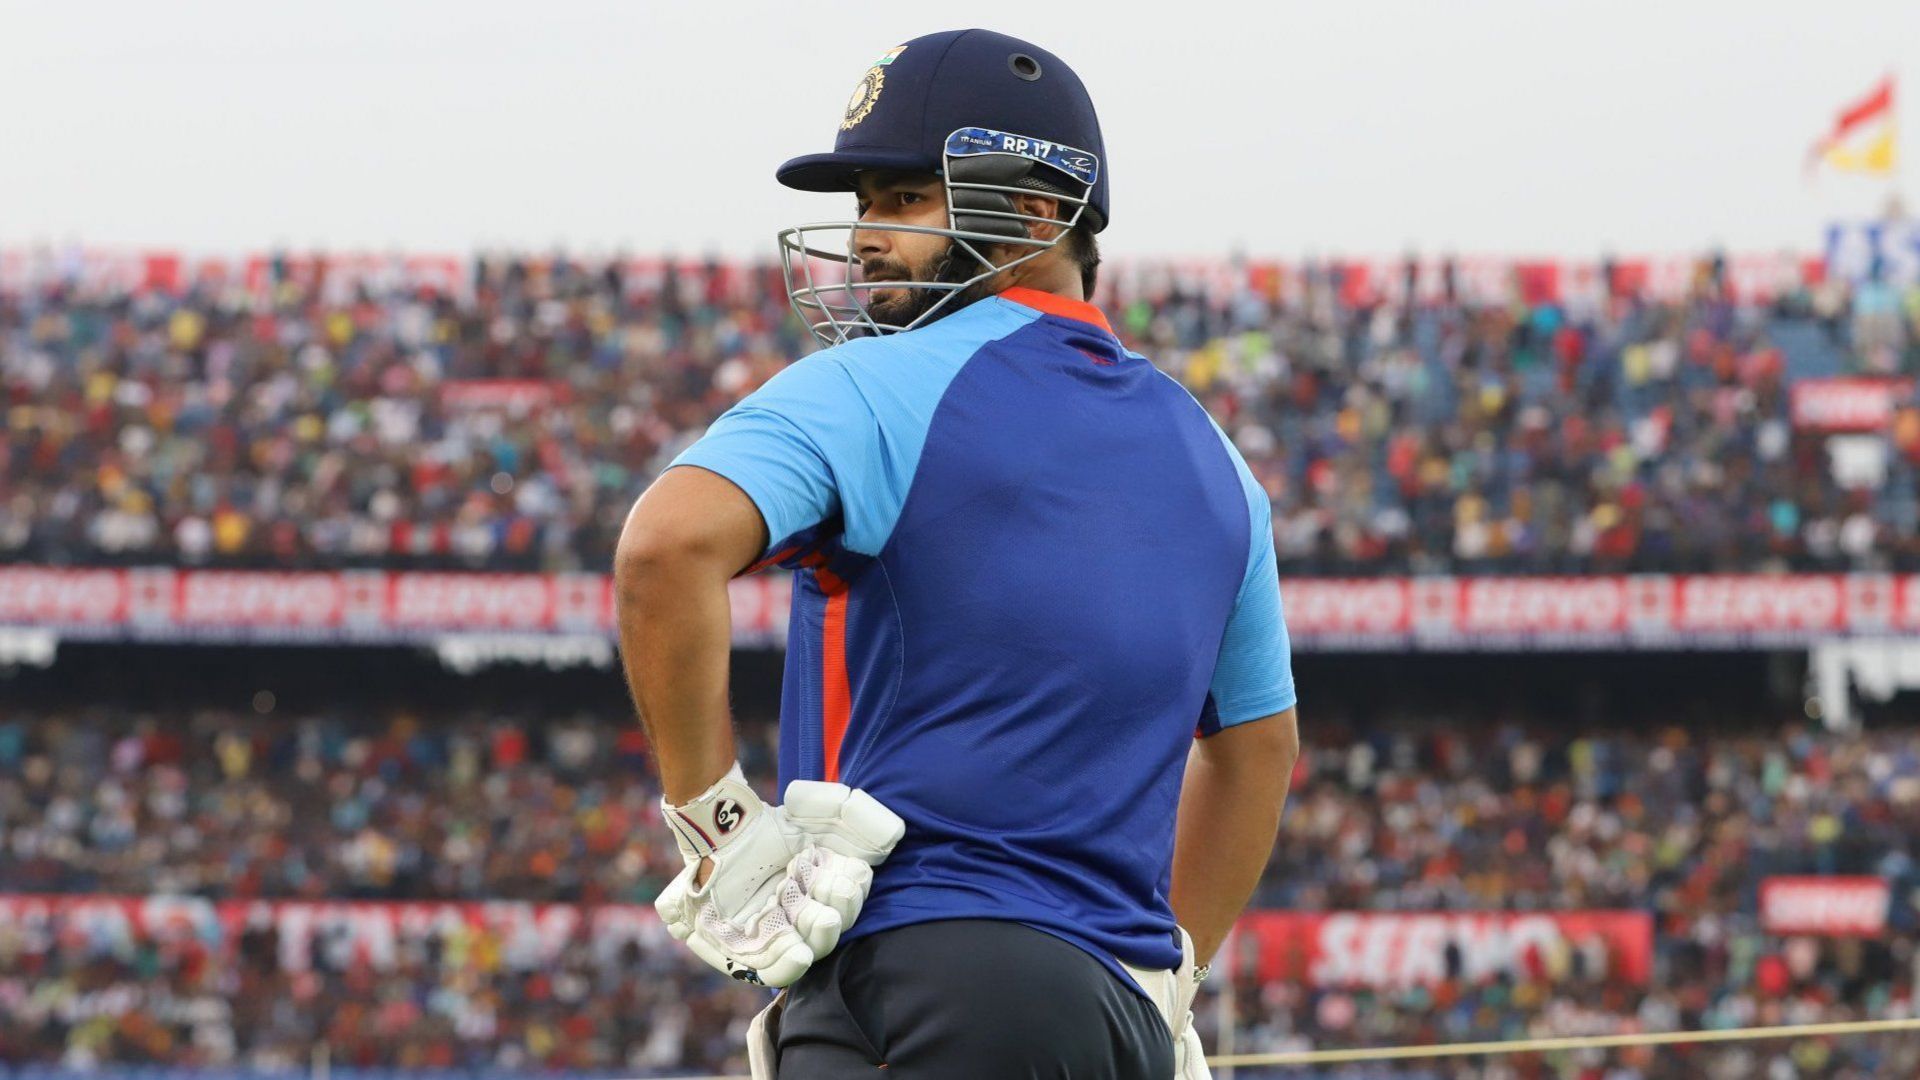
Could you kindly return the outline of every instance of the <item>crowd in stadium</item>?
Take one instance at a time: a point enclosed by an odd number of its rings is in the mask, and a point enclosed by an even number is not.
[[[60,278],[0,291],[0,562],[602,571],[635,494],[716,415],[813,345],[787,310],[777,270],[743,263],[644,282],[623,281],[620,264],[531,259],[475,261],[470,288],[332,286],[323,275],[278,275],[266,288],[127,288]],[[1788,419],[1788,385],[1801,376],[1920,371],[1920,290],[1792,282],[1765,303],[1737,300],[1705,259],[1695,285],[1680,298],[1656,300],[1626,288],[1583,301],[1474,298],[1444,290],[1403,300],[1351,295],[1331,271],[1283,293],[1166,273],[1111,273],[1101,296],[1122,337],[1189,386],[1228,430],[1272,496],[1282,573],[1674,571],[1920,567],[1920,409],[1905,407],[1867,468],[1835,469],[1822,439],[1796,433]]]
[[[1454,977],[1404,992],[1311,986],[1306,979],[1234,980],[1240,1049],[1495,1038],[1646,1027],[1668,1030],[1907,1012],[1920,976],[1920,929],[1910,897],[1920,881],[1920,744],[1910,728],[1834,738],[1792,724],[1714,734],[1674,722],[1572,734],[1563,726],[1406,715],[1369,722],[1330,713],[1311,726],[1281,838],[1254,906],[1299,910],[1650,909],[1656,918],[1653,991],[1623,981],[1606,954],[1574,950],[1497,979]],[[378,719],[69,709],[0,715],[0,878],[11,892],[244,897],[648,902],[677,864],[635,725],[588,716],[392,711]],[[599,1068],[728,1067],[753,996],[700,969],[663,939],[612,958],[572,946],[561,963],[524,963],[479,944],[412,955],[383,970],[349,960],[289,974],[274,967],[268,943],[92,940],[84,930],[35,935],[0,921],[0,1061],[296,1062],[326,1029],[342,1064]],[[1894,883],[1890,932],[1865,943],[1773,938],[1755,920],[1756,883],[1768,873],[1877,873]],[[769,787],[771,725],[748,721],[741,747],[751,773]],[[1757,1046],[1683,1059],[1733,1070],[1759,1055],[1816,1053],[1804,1046]],[[1845,1043],[1837,1057],[1896,1053],[1896,1044]],[[1630,1076],[1694,1076],[1658,1057]],[[352,1018],[328,1003],[356,1001]]]
[[[648,1076],[705,1063],[739,1065],[744,1026],[760,1003],[754,994],[709,970],[662,934],[649,948],[637,944],[603,957],[577,937],[555,954],[521,962],[487,936],[428,941],[383,967],[350,955],[316,948],[311,967],[289,971],[275,956],[280,943],[272,926],[250,927],[233,942],[210,943],[190,936],[141,933],[128,940],[108,939],[83,919],[55,915],[43,929],[0,922],[0,1069],[50,1065],[81,1073],[112,1067],[227,1068],[306,1075],[317,1046],[326,1045],[332,1068],[451,1070]]]
[[[81,709],[49,715],[0,715],[0,880],[25,891],[377,899],[502,899],[591,903],[650,901],[680,863],[658,815],[658,792],[639,726],[582,715],[552,719],[484,713],[428,718],[409,708],[373,724],[317,715],[294,720],[208,710],[129,715],[118,710]],[[1909,732],[1841,740],[1797,728],[1703,738],[1678,725],[1584,736],[1512,726],[1420,725],[1420,717],[1399,717],[1373,735],[1334,742],[1360,722],[1323,714],[1311,726],[1270,875],[1254,903],[1292,910],[1584,909],[1652,903],[1665,912],[1734,911],[1751,902],[1752,880],[1767,873],[1870,873],[1920,885],[1920,752]],[[745,724],[742,759],[762,786],[771,787],[773,727]]]

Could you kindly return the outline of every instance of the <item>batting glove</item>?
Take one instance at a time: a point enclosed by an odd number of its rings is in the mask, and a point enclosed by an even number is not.
[[[663,802],[663,812],[687,865],[654,902],[669,932],[714,968],[744,982],[777,987],[789,985],[819,958],[830,952],[858,915],[871,886],[872,866],[884,860],[904,833],[903,821],[866,793],[835,783],[796,781],[789,785],[786,806],[767,807],[746,783],[739,764],[698,798],[677,807]],[[706,881],[694,885],[703,858],[713,862]]]
[[[1206,968],[1196,967],[1192,938],[1182,926],[1179,930],[1182,942],[1182,963],[1175,973],[1174,1003],[1169,1018],[1175,1046],[1176,1080],[1211,1080],[1211,1073],[1206,1061],[1204,1048],[1194,1023],[1192,1004],[1198,992],[1200,982],[1206,977]]]
[[[1196,967],[1192,939],[1184,928],[1178,928],[1182,946],[1182,961],[1176,969],[1155,971],[1138,968],[1122,961],[1122,965],[1152,1001],[1166,1023],[1172,1039],[1175,1061],[1174,1080],[1211,1080],[1211,1072],[1206,1062],[1203,1045],[1193,1022],[1192,1005],[1205,971]]]

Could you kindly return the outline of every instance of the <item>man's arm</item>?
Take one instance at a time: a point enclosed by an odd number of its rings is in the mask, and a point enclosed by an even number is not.
[[[1292,773],[1299,751],[1296,709],[1289,708],[1279,713],[1228,728],[1194,742],[1187,762],[1179,806],[1170,900],[1177,919],[1193,938],[1196,963],[1206,963],[1218,949],[1253,892],[1271,856]]]
[[[622,660],[629,688],[653,749],[667,802],[677,805],[698,796],[726,774],[737,759],[727,697],[731,635],[728,581],[760,555],[767,543],[766,526],[753,501],[731,481],[700,467],[669,468],[646,492],[629,514],[615,553],[614,584]]]

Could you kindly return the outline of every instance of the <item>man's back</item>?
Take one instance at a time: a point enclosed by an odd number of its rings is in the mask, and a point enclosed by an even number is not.
[[[914,1077],[1202,1079],[1207,1073],[1190,1009],[1203,964],[1224,938],[1266,865],[1298,744],[1268,500],[1224,437],[1185,390],[1122,347],[1092,305],[1112,203],[1104,140],[1090,94],[1070,65],[1036,44],[980,28],[925,34],[883,52],[862,75],[829,151],[789,158],[774,173],[785,187],[851,197],[855,217],[786,228],[776,238],[795,315],[831,348],[795,363],[716,422],[634,506],[616,560],[623,664],[660,762],[666,820],[687,865],[655,900],[670,932],[731,977],[788,988],[748,1030],[758,1080],[836,1080],[884,1066]],[[743,778],[726,709],[727,580],[772,562],[796,569],[781,717],[784,804],[769,808]]]
[[[771,558],[797,568],[782,715],[782,779],[833,779],[866,790],[907,820],[907,836],[876,872],[872,896],[848,939],[933,919],[978,918],[1017,920],[1073,942],[1101,959],[1165,969],[1181,959],[1167,891],[1182,764],[1194,733],[1278,713],[1294,704],[1273,573],[1267,501],[1216,427],[1181,386],[1120,346],[1092,306],[1016,289],[911,333],[851,342],[802,361],[735,408],[678,461],[727,475],[759,505],[774,539]]]

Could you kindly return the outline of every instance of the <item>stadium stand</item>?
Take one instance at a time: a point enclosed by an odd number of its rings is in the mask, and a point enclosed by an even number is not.
[[[619,260],[482,259],[434,278],[327,275],[325,261],[264,260],[246,281],[88,272],[88,263],[0,277],[0,561],[44,564],[602,570],[633,496],[718,413],[807,349],[770,266],[660,263],[643,276]],[[1512,268],[1513,289],[1476,291],[1455,266],[1235,268],[1117,267],[1103,298],[1124,338],[1186,383],[1230,432],[1272,495],[1283,575],[1909,569],[1920,565],[1920,413],[1909,376],[1920,367],[1920,288],[1852,287],[1791,265],[1769,290],[1739,289],[1724,260],[1700,259],[1684,282],[1658,293],[1621,267],[1603,263],[1596,288],[1541,287],[1538,268]],[[1793,410],[1795,385],[1884,395],[1884,434],[1835,442]]]
[[[246,679],[166,705],[136,708],[137,688],[66,706],[43,674],[0,715],[0,1059],[14,1066],[189,1066],[261,1073],[304,1065],[322,1041],[339,1069],[452,1069],[609,1075],[738,1068],[739,1030],[757,999],[673,949],[644,907],[678,857],[655,822],[657,789],[610,679],[537,706],[524,688],[579,678],[539,674],[444,695],[436,683],[396,694],[400,661],[386,659],[360,688],[326,696],[330,677],[310,671],[286,696],[318,705],[217,705]],[[1647,706],[1704,664],[1684,657],[1641,692],[1610,687],[1618,672],[1586,662],[1588,688],[1570,697],[1548,691],[1573,661],[1533,676],[1525,694],[1470,692],[1457,663],[1432,659],[1454,688],[1411,670],[1402,689],[1353,690],[1342,669],[1312,672],[1321,691],[1280,844],[1239,940],[1200,1006],[1209,1041],[1230,1009],[1240,1051],[1724,1026],[1911,1014],[1919,972],[1920,732],[1887,709],[1856,735],[1830,734],[1745,695],[1718,696],[1702,685],[1662,710]],[[1755,1076],[1790,1066],[1819,1075],[1891,1075],[1913,1063],[1911,1043],[1862,1040],[1518,1060],[1493,1075],[1534,1076]],[[1888,884],[1883,925],[1872,935],[1775,932],[1762,903],[1766,880],[1810,873],[1871,876]],[[762,691],[743,704],[744,759],[765,785],[773,743]],[[1469,1062],[1338,1075],[1490,1076]],[[282,669],[327,664],[283,649]],[[1442,928],[1425,944],[1408,919]],[[284,683],[270,665],[255,680]]]
[[[311,1069],[321,1051],[340,1080],[394,1075],[636,1077],[741,1070],[742,1028],[760,1000],[669,945],[645,906],[674,867],[642,738],[610,672],[447,674],[410,649],[452,630],[490,631],[526,581],[457,574],[481,599],[443,597],[435,570],[535,572],[552,629],[601,628],[605,568],[630,500],[713,417],[809,348],[766,265],[648,260],[256,260],[220,273],[170,258],[22,260],[0,251],[0,561],[15,568],[0,614],[44,637],[46,670],[0,669],[0,1080],[251,1078]],[[1219,419],[1269,490],[1301,656],[1305,753],[1268,877],[1197,1009],[1207,1045],[1241,1052],[1911,1016],[1920,975],[1920,734],[1900,703],[1865,703],[1861,728],[1835,733],[1809,720],[1800,676],[1757,650],[1920,620],[1920,529],[1920,289],[1829,281],[1815,264],[1706,258],[1670,262],[1111,265],[1102,299],[1122,337],[1180,379]],[[1236,1076],[1659,1078],[1920,1076],[1913,1042],[1881,1036]],[[769,786],[780,590],[762,577],[735,597],[756,623],[734,660],[746,766]],[[1553,654],[1601,594],[1618,629],[1577,641],[1612,654]],[[1813,598],[1749,604],[1741,580],[1689,577],[1760,572]],[[215,569],[356,571],[269,597],[286,576],[195,574]],[[1341,647],[1500,648],[1511,652],[1342,657]],[[118,640],[306,643],[303,647],[110,644]],[[1769,898],[1821,875],[1798,910]],[[1363,634],[1391,606],[1396,638]],[[309,627],[308,596],[340,609]]]

